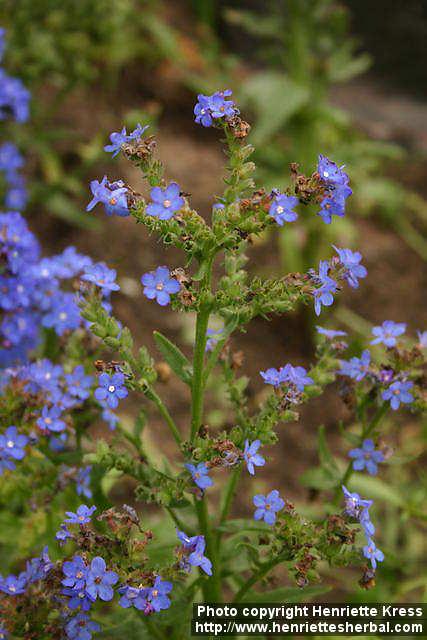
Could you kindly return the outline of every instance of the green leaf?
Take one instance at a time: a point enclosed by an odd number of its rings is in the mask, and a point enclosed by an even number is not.
[[[191,385],[192,377],[192,370],[190,362],[177,346],[173,344],[170,340],[157,331],[155,331],[153,335],[157,347],[163,356],[165,360],[178,377],[184,382],[189,385]]]
[[[256,113],[256,124],[253,128],[252,138],[255,145],[265,142],[276,134],[307,102],[309,98],[309,92],[307,88],[297,84],[282,73],[274,71],[269,71],[254,76],[246,82],[242,90],[242,99],[252,107]]]
[[[258,523],[253,520],[247,519],[233,519],[229,520],[217,528],[220,531],[226,533],[233,533],[247,531],[265,532],[270,530],[268,526],[264,526],[262,523]]]
[[[252,602],[277,602],[296,603],[309,601],[311,599],[330,591],[330,587],[321,585],[314,585],[302,589],[297,587],[285,587],[260,593],[253,592],[249,592],[243,601]]]

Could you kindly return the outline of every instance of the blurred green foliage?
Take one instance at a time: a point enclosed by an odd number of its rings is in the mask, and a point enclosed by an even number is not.
[[[5,64],[9,72],[21,78],[33,94],[31,120],[26,127],[15,127],[11,136],[29,159],[32,178],[31,204],[39,209],[72,222],[87,226],[92,220],[81,211],[79,202],[86,197],[88,173],[102,155],[100,140],[102,133],[99,120],[94,128],[92,111],[96,109],[95,99],[97,92],[109,97],[109,103],[119,87],[119,81],[127,67],[137,63],[139,73],[147,73],[164,59],[176,58],[174,34],[161,17],[161,4],[156,0],[93,0],[89,2],[46,0],[4,0],[0,5],[0,22],[7,32]],[[131,115],[132,124],[142,113]],[[82,137],[82,128],[88,129]]]
[[[427,208],[424,200],[395,181],[385,177],[386,170],[394,163],[404,160],[404,151],[396,145],[370,139],[355,128],[349,115],[332,104],[330,94],[332,86],[346,82],[368,69],[370,62],[368,54],[357,54],[357,44],[349,35],[349,12],[334,0],[266,0],[262,13],[229,9],[226,14],[227,20],[255,40],[256,62],[262,66],[246,77],[238,88],[238,103],[254,115],[251,138],[258,150],[256,160],[262,171],[262,177],[271,187],[286,184],[289,163],[300,157],[303,172],[315,171],[318,153],[324,153],[339,164],[345,164],[355,193],[348,203],[349,216],[342,220],[335,220],[333,225],[325,226],[321,235],[312,218],[307,219],[305,238],[295,237],[296,231],[287,227],[281,234],[282,258],[285,269],[304,270],[316,263],[330,243],[343,237],[350,241],[356,233],[354,215],[378,214],[400,233],[406,242],[426,260],[427,243],[418,229],[427,220]]]

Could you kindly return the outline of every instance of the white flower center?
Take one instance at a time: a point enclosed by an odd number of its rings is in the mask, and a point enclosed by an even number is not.
[[[163,205],[165,208],[169,208],[171,205],[171,201],[169,199],[165,199],[163,203]]]
[[[327,177],[325,178],[329,177],[329,172],[325,171],[323,173],[324,177]]]
[[[49,276],[49,272],[47,268],[43,268],[45,269],[42,269],[41,274],[43,277],[47,277]]]
[[[65,312],[61,312],[59,315],[59,319],[63,321],[64,320],[67,318],[67,313]]]
[[[162,283],[158,283],[156,286],[156,290],[161,291],[163,290],[164,286],[164,284]]]
[[[284,212],[284,207],[280,205],[279,205],[276,210],[276,212],[280,214]]]
[[[114,385],[110,385],[108,388],[108,390],[111,394],[112,393],[115,391],[115,387]]]
[[[10,439],[7,443],[7,447],[9,448],[13,448],[14,446],[14,442],[11,440]]]
[[[18,285],[17,287],[17,291],[20,293],[21,293],[25,290],[24,289],[23,285]]]

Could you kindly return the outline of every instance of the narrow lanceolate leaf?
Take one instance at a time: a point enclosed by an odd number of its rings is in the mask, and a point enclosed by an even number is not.
[[[179,348],[163,335],[155,330],[153,335],[157,347],[166,361],[177,376],[184,382],[189,385],[191,385],[192,375],[192,369],[189,361]]]
[[[334,473],[334,472],[339,473],[339,470],[335,460],[329,448],[326,439],[325,432],[325,428],[323,425],[319,427],[318,438],[319,457],[320,461],[322,467]]]

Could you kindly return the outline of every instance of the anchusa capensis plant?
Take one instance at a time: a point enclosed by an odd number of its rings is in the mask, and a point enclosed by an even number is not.
[[[180,185],[165,178],[163,166],[155,156],[155,139],[142,126],[112,134],[106,152],[121,153],[139,168],[150,189],[148,198],[121,180],[93,180],[88,211],[103,209],[108,216],[127,217],[183,252],[182,264],[155,266],[141,277],[141,302],[196,316],[192,360],[160,332],[153,333],[162,363],[144,347],[136,347],[130,330],[113,317],[110,296],[119,289],[115,271],[70,249],[52,258],[40,258],[37,242],[17,212],[2,214],[0,232],[2,247],[2,323],[6,367],[2,381],[0,455],[3,477],[2,502],[41,531],[37,541],[55,531],[40,555],[23,565],[20,554],[12,554],[11,573],[0,580],[0,607],[3,637],[90,639],[97,631],[115,638],[113,620],[142,637],[179,638],[188,636],[191,602],[202,599],[209,601],[257,599],[261,582],[270,580],[273,573],[283,582],[294,582],[293,598],[304,600],[322,592],[323,567],[357,567],[363,588],[374,585],[378,566],[383,560],[381,528],[371,497],[354,492],[353,479],[356,473],[376,475],[387,464],[391,453],[380,433],[385,418],[404,406],[416,412],[425,409],[424,376],[426,335],[421,333],[416,341],[405,337],[405,324],[388,321],[373,329],[372,346],[359,356],[346,357],[345,333],[318,326],[319,342],[311,367],[275,361],[274,353],[258,380],[266,389],[255,408],[248,395],[248,379],[240,374],[242,358],[229,341],[234,332],[243,331],[253,318],[284,314],[302,303],[319,316],[345,285],[356,288],[367,275],[360,253],[337,246],[316,269],[267,280],[249,273],[246,267],[251,239],[265,230],[296,224],[307,203],[317,204],[320,225],[344,214],[345,199],[351,194],[348,175],[332,161],[320,155],[318,170],[306,177],[292,164],[292,188],[267,192],[253,183],[252,147],[245,142],[250,127],[241,117],[229,90],[199,97],[195,109],[196,124],[217,129],[223,138],[228,161],[224,194],[215,198],[209,222],[191,207],[191,196]],[[274,444],[284,423],[298,420],[300,406],[319,395],[335,380],[355,422],[342,430],[348,456],[346,462],[331,454],[323,428],[319,436],[320,467],[304,480],[324,497],[313,516],[293,505],[285,487],[270,486],[266,494],[239,492],[241,475],[262,477],[270,463],[264,446]],[[216,431],[205,424],[205,393],[212,379],[222,380],[235,415],[231,426]],[[188,387],[191,398],[188,429],[180,429],[162,398],[158,383],[175,376]],[[170,446],[163,449],[161,465],[145,444],[145,403],[152,403],[169,431],[177,455],[169,460]],[[108,489],[121,474],[134,478],[136,507],[110,504]],[[121,420],[120,411],[128,397],[143,404],[132,428]],[[88,429],[102,417],[114,431],[114,441]],[[250,517],[235,519],[231,516],[236,495]],[[155,532],[159,511],[172,521],[172,538],[166,522]],[[418,516],[422,506],[411,504],[411,515]],[[223,320],[221,330],[211,325],[214,318]],[[271,600],[277,597],[277,590],[263,595]],[[12,341],[21,330],[23,340]]]

